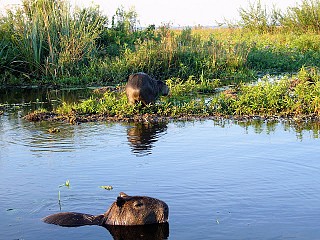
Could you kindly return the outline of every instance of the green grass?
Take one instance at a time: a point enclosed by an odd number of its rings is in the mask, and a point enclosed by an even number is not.
[[[319,70],[315,68],[308,69],[302,68],[299,73],[291,78],[285,77],[280,80],[275,82],[270,82],[267,78],[253,85],[247,85],[243,84],[231,95],[227,92],[223,92],[211,102],[211,107],[215,109],[215,111],[225,115],[256,116],[254,115],[263,116],[304,116],[309,115],[320,116],[320,93]]]
[[[231,76],[240,75],[241,72],[249,72],[245,65],[250,48],[245,42],[230,42],[214,38],[205,39],[200,36],[186,35],[187,30],[181,32],[169,31],[166,36],[161,36],[161,41],[152,40],[146,41],[140,44],[136,45],[135,49],[125,48],[123,54],[116,58],[112,58],[105,62],[103,66],[106,70],[106,78],[118,82],[124,79],[129,73],[143,71],[158,78],[165,79],[178,76],[183,79],[187,79],[191,74],[197,77],[203,76],[206,78],[226,78]]]
[[[108,91],[102,95],[95,94],[88,99],[76,104],[68,104],[64,103],[54,111],[57,113],[63,115],[69,115],[75,113],[82,115],[93,114],[100,114],[115,117],[113,116],[122,117],[131,117],[138,114],[156,114],[162,116],[174,116],[183,115],[184,113],[191,114],[201,113],[199,108],[203,109],[205,106],[204,99],[199,98],[200,95],[204,93],[213,93],[220,84],[219,80],[205,80],[202,78],[197,80],[191,75],[187,80],[183,80],[175,78],[173,79],[168,79],[166,82],[170,89],[170,93],[169,97],[161,97],[156,104],[151,104],[145,107],[143,107],[139,104],[133,106],[128,104],[127,98],[124,92],[118,92]]]
[[[304,66],[311,66],[320,67],[320,41],[318,28],[319,0],[302,0],[301,4],[287,9],[286,13],[278,13],[264,9],[259,1],[251,5],[249,9],[241,9],[239,13],[243,19],[242,28],[212,29],[195,29],[171,30],[167,24],[156,29],[153,25],[140,31],[137,27],[137,15],[131,8],[127,11],[122,8],[118,9],[110,24],[110,17],[104,16],[97,7],[71,10],[69,1],[55,0],[36,1],[24,0],[22,6],[16,10],[10,9],[5,16],[0,17],[0,84],[5,85],[15,84],[38,85],[88,85],[97,84],[104,85],[123,82],[130,73],[143,71],[159,79],[179,78],[186,80],[191,76],[207,79],[218,79],[226,84],[231,81],[236,82],[252,80],[257,72],[295,72]]]
[[[183,81],[180,79],[168,79],[167,83],[170,88],[171,92],[169,96],[160,98],[155,104],[150,104],[143,108],[140,104],[132,106],[128,104],[127,99],[124,92],[114,92],[108,91],[102,95],[96,94],[80,103],[70,105],[65,103],[54,111],[61,115],[71,115],[76,116],[81,119],[91,115],[100,115],[117,119],[130,118],[147,114],[168,118],[223,116],[227,117],[234,116],[242,116],[251,117],[255,116],[270,117],[301,117],[310,116],[316,118],[320,116],[320,71],[316,68],[302,68],[297,75],[290,77],[287,76],[273,81],[266,77],[257,83],[247,84],[242,83],[224,91],[218,91],[219,81],[211,81],[197,80],[193,77]]]
[[[137,27],[137,15],[131,8],[128,12],[119,7],[110,24],[107,16],[103,16],[97,7],[71,10],[68,1],[56,0],[33,1],[24,0],[22,7],[15,10],[9,10],[5,16],[0,17],[0,85],[20,84],[69,86],[80,85],[123,85],[129,74],[142,71],[160,80],[166,80],[172,93],[167,97],[161,97],[157,103],[145,107],[128,105],[124,92],[107,92],[103,95],[93,94],[91,98],[76,104],[63,104],[56,109],[56,113],[67,117],[72,124],[80,117],[94,115],[109,116],[115,118],[130,118],[140,115],[153,115],[171,118],[190,116],[256,116],[304,116],[309,115],[319,117],[319,103],[320,34],[319,27],[320,0],[304,0],[283,12],[273,9],[265,9],[259,0],[250,5],[249,9],[240,9],[241,28],[234,27],[217,29],[194,29],[172,30],[167,24],[156,29],[153,25],[140,31]],[[278,81],[272,82],[267,78],[255,83],[258,73],[297,73],[292,77],[288,76]],[[218,93],[216,88],[231,84],[237,87]],[[43,110],[30,118],[38,119],[37,114],[46,114]]]

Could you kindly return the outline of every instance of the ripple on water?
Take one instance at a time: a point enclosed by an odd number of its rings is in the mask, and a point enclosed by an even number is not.
[[[0,205],[9,210],[0,216],[0,223],[5,239],[30,238],[48,238],[54,230],[64,235],[60,238],[74,238],[85,239],[88,235],[98,239],[97,228],[62,229],[55,226],[38,226],[41,217],[59,211],[58,198],[58,191],[61,191],[61,211],[76,211],[95,214],[103,213],[116,198],[119,192],[123,191],[129,194],[144,194],[160,198],[167,202],[170,208],[170,239],[204,239],[210,237],[218,239],[282,239],[278,236],[306,236],[313,240],[319,232],[318,222],[320,211],[320,193],[318,189],[320,169],[318,139],[311,138],[297,139],[294,131],[284,130],[281,124],[275,126],[271,132],[263,126],[255,127],[248,125],[242,126],[232,122],[220,125],[210,121],[187,123],[171,123],[154,129],[149,126],[92,123],[73,126],[67,124],[29,123],[12,119],[7,123],[2,123],[1,140],[6,140],[0,144],[5,147],[5,152],[1,151],[0,168]],[[49,127],[59,127],[60,132],[53,134],[46,132]],[[106,191],[98,186],[112,185],[114,190]],[[70,188],[60,187],[66,180],[70,180]],[[101,236],[110,236],[104,231]],[[144,143],[148,149],[143,148]]]
[[[3,140],[2,145],[19,146],[28,148],[32,151],[37,152],[45,151],[52,152],[68,152],[83,148],[89,149],[102,147],[107,144],[112,144],[117,145],[120,143],[119,138],[127,136],[120,131],[124,126],[116,125],[111,128],[108,125],[100,123],[86,124],[85,128],[81,125],[75,125],[51,123],[28,123],[24,122],[22,123],[14,123],[3,126],[3,133],[1,136]],[[59,131],[55,133],[49,133],[48,130],[52,128],[57,128]]]

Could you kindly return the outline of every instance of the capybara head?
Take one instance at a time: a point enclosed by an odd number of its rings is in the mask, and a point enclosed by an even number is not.
[[[118,197],[116,202],[113,203],[109,209],[105,214],[104,225],[140,225],[160,223],[164,223],[168,221],[168,217],[169,211],[168,205],[164,202],[158,199],[144,196],[129,196],[126,194],[121,192]]]
[[[163,82],[159,80],[157,80],[157,83],[159,88],[161,92],[161,95],[166,96],[169,94],[169,89],[167,85]]]

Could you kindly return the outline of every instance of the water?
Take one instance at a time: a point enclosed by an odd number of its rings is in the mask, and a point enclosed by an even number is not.
[[[27,87],[17,88],[11,87],[13,88],[0,88],[0,112],[1,110],[1,104],[4,105],[4,108],[8,108],[9,110],[16,109],[20,109],[24,111],[30,110],[34,110],[40,108],[45,108],[51,111],[54,106],[58,105],[62,102],[75,102],[80,100],[89,97],[92,92],[93,88],[79,88],[61,89],[47,88]]]
[[[61,211],[71,211],[95,214],[101,214],[107,209],[121,191],[131,195],[147,195],[164,200],[169,206],[169,239],[320,239],[320,189],[319,130],[318,125],[292,125],[286,122],[275,123],[220,121],[171,122],[166,124],[150,125],[91,123],[72,125],[60,123],[31,123],[21,119],[22,111],[6,111],[0,117],[0,240],[34,239],[114,239],[109,231],[103,227],[87,226],[76,228],[68,228],[42,223],[41,218],[47,215]],[[53,134],[48,133],[48,128],[59,128],[60,132]],[[113,190],[109,191],[102,189],[104,185],[113,185]],[[61,186],[70,179],[70,188]],[[130,233],[128,239],[136,239],[136,235]],[[60,206],[57,198],[60,190]]]

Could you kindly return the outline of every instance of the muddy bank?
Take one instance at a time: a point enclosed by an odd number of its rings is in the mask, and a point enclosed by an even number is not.
[[[25,119],[32,122],[46,121],[59,122],[63,122],[73,124],[77,124],[89,122],[130,122],[153,123],[175,121],[184,121],[207,120],[211,119],[214,120],[222,120],[251,121],[286,121],[299,123],[300,122],[320,122],[320,117],[314,114],[308,115],[276,115],[270,116],[248,115],[221,115],[219,114],[207,116],[193,115],[183,115],[174,117],[160,116],[156,114],[139,114],[127,116],[109,116],[105,114],[88,114],[84,115],[76,114],[62,115],[64,114],[58,114],[51,112],[32,112],[23,117]]]
[[[77,115],[79,114],[68,115],[58,114],[51,112],[50,113],[44,112],[36,113],[38,112],[32,112],[23,117],[25,119],[32,122],[47,121],[53,121],[64,122],[72,124],[76,124],[88,122],[147,122],[154,123],[159,122],[168,121],[173,118],[158,116],[154,114],[148,114],[128,116],[110,116],[103,114],[95,114]]]

